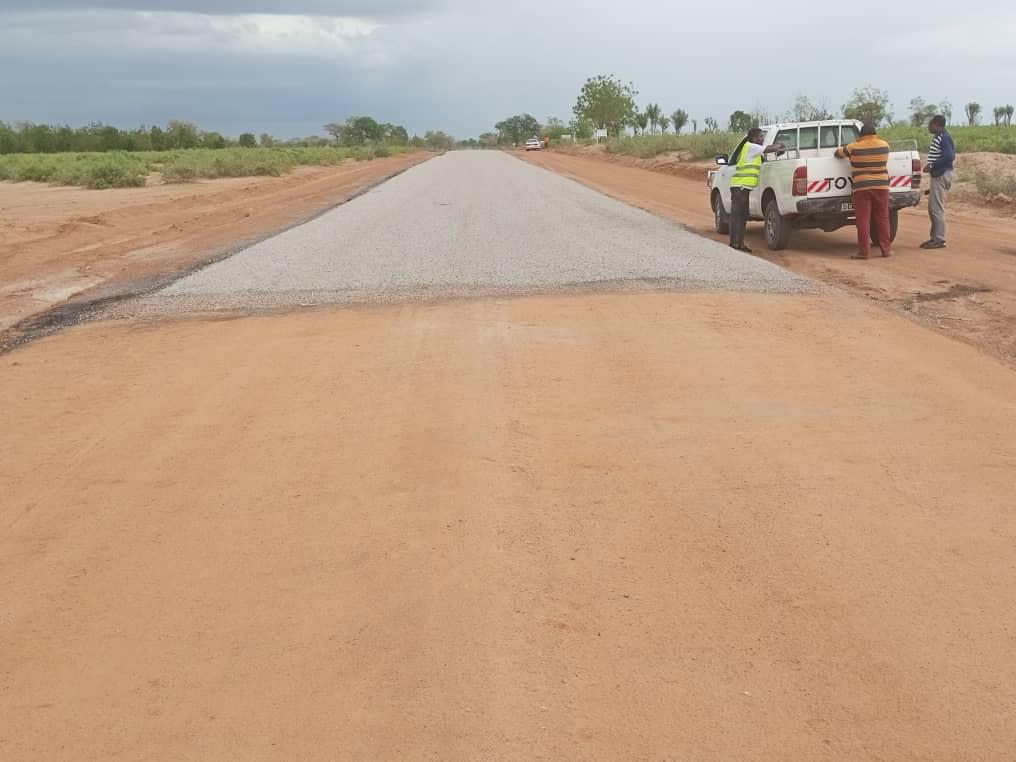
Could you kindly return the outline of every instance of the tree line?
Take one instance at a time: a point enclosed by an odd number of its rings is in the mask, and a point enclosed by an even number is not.
[[[506,118],[495,125],[496,132],[480,135],[480,142],[497,145],[519,144],[533,135],[546,135],[554,139],[568,133],[577,139],[590,139],[597,129],[605,129],[609,137],[618,137],[629,129],[636,135],[666,134],[669,129],[679,135],[688,125],[695,134],[700,131],[699,120],[690,118],[688,112],[681,107],[669,113],[657,103],[650,103],[641,108],[637,104],[638,91],[631,82],[625,82],[611,75],[601,75],[588,79],[582,86],[572,110],[573,118],[568,124],[550,117],[543,126],[529,113]],[[837,118],[837,114],[825,103],[817,104],[805,95],[799,95],[788,111],[774,114],[758,106],[752,109],[735,109],[722,127],[731,132],[744,133],[753,126],[781,121],[793,122],[814,121]],[[892,126],[905,122],[895,119],[887,91],[869,86],[855,90],[839,112],[845,118]],[[928,102],[919,97],[911,99],[905,123],[923,127],[933,115],[941,114],[952,124],[953,110],[948,99],[936,102]],[[993,108],[994,125],[999,128],[1012,126],[1013,105],[1006,105]],[[972,102],[965,105],[966,123],[972,126],[978,125],[982,114],[980,103]],[[704,117],[701,132],[719,132],[722,126],[714,117]]]
[[[202,148],[209,149],[268,147],[299,147],[332,145],[355,146],[408,145],[444,150],[456,146],[455,138],[441,131],[428,131],[422,136],[410,137],[405,127],[377,121],[370,116],[354,116],[343,122],[330,123],[323,128],[332,140],[319,136],[280,140],[267,133],[257,136],[249,131],[233,139],[214,131],[205,131],[189,121],[172,120],[165,126],[142,126],[131,131],[100,123],[75,128],[68,125],[51,125],[26,122],[11,124],[0,121],[0,154],[27,153],[83,153],[116,151],[139,152]]]

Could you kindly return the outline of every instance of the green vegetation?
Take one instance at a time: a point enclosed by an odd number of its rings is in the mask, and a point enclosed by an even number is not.
[[[19,154],[0,156],[0,180],[46,182],[55,184],[79,186],[94,189],[143,186],[149,173],[149,164],[138,156],[125,153],[87,154],[72,154]]]
[[[616,136],[620,135],[625,126],[631,124],[637,112],[635,98],[638,94],[631,83],[626,84],[610,76],[601,75],[590,79],[583,85],[573,110],[576,119],[590,123],[596,127],[605,128],[610,135]]]
[[[728,131],[678,135],[673,134],[628,136],[610,140],[607,144],[607,152],[641,158],[650,158],[667,152],[682,152],[690,160],[704,160],[713,158],[717,153],[729,153],[745,133]],[[991,152],[1016,154],[1016,128],[983,126],[975,127],[956,126],[950,128],[959,153],[974,152]],[[925,127],[914,127],[907,125],[899,125],[894,127],[880,130],[880,135],[891,143],[909,140],[916,141],[920,151],[926,153],[930,145],[931,136]]]
[[[651,158],[663,153],[682,152],[688,160],[699,160],[712,159],[717,153],[729,153],[736,145],[743,135],[738,133],[720,132],[708,132],[695,134],[681,134],[646,135],[635,137],[624,137],[610,140],[606,146],[607,152],[641,158]]]
[[[150,172],[162,172],[164,182],[179,183],[211,178],[263,176],[282,176],[298,166],[332,166],[351,160],[359,161],[411,151],[411,146],[343,147],[320,146],[314,147],[195,149],[159,152],[113,153],[16,154],[0,156],[0,180],[16,181],[33,181],[98,189],[143,186]]]

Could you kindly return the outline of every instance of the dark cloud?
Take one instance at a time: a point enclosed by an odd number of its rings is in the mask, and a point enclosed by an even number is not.
[[[442,4],[437,0],[1,0],[0,13],[4,11],[55,11],[101,9],[145,11],[165,11],[199,13],[215,15],[236,14],[278,14],[317,15],[341,17],[381,17],[413,13],[438,7]]]

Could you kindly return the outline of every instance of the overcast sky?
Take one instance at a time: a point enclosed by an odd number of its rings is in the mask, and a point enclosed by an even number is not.
[[[554,115],[567,121],[582,81],[599,73],[616,75],[637,85],[640,105],[656,100],[669,113],[681,106],[700,122],[709,115],[724,123],[735,108],[785,111],[799,93],[838,109],[853,88],[870,84],[889,90],[898,117],[914,95],[933,101],[949,97],[958,117],[965,102],[978,100],[990,117],[991,107],[1016,101],[1016,64],[1011,35],[1016,26],[1016,6],[985,0],[926,0],[760,3],[743,0],[710,0],[689,5],[655,0],[589,0],[549,3],[469,0],[0,0],[0,120],[80,124],[98,120],[124,127],[186,119],[233,136],[247,130],[289,137],[319,133],[324,123],[362,114],[405,125],[411,133],[440,128],[461,137],[477,136],[505,116],[528,111],[542,121]]]

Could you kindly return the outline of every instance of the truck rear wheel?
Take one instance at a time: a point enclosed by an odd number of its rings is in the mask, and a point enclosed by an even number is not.
[[[766,240],[769,249],[776,251],[785,249],[789,243],[792,229],[788,221],[781,215],[775,198],[770,198],[766,201],[764,210]]]
[[[723,207],[722,200],[719,192],[715,192],[712,197],[712,203],[714,214],[714,227],[716,232],[720,234],[729,234],[729,218]]]
[[[892,210],[889,212],[890,232],[890,242],[894,241],[897,235],[899,220],[899,210]],[[881,245],[878,239],[878,233],[876,220],[872,219],[870,230],[870,236],[873,244],[877,246]]]

